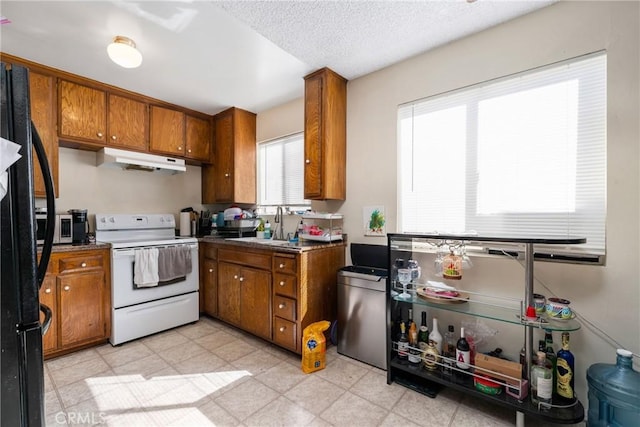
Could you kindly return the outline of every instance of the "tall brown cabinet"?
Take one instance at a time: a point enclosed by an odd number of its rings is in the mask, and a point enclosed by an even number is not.
[[[305,199],[322,200],[346,200],[346,92],[347,80],[326,67],[305,77],[304,149],[305,153],[304,188],[304,195]]]

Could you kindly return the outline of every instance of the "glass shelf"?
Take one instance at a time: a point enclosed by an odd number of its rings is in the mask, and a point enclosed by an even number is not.
[[[408,299],[399,298],[398,295],[392,295],[393,301],[422,305],[442,310],[448,311],[495,320],[518,325],[555,331],[576,331],[581,327],[579,322],[574,319],[563,321],[549,320],[546,315],[542,315],[534,321],[525,319],[523,322],[521,319],[521,300],[502,298],[482,294],[459,290],[459,291],[470,294],[469,301],[460,303],[440,303],[431,301],[416,295],[416,291],[412,289],[406,290],[412,297]],[[399,294],[403,290],[398,287],[394,289]],[[483,297],[486,301],[481,300]]]

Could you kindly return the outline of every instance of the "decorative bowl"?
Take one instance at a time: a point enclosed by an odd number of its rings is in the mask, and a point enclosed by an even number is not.
[[[546,312],[549,317],[557,319],[570,319],[572,316],[572,311],[570,307],[570,301],[565,299],[552,297],[552,298],[547,299]]]
[[[533,295],[534,299],[534,304],[536,313],[539,315],[544,313],[546,309],[546,299],[544,295],[534,293]]]

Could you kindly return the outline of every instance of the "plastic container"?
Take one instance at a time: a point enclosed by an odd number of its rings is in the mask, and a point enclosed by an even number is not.
[[[632,369],[632,352],[618,348],[616,365],[601,363],[591,365],[587,372],[589,408],[588,413],[588,427],[603,426],[638,426],[640,418],[640,373]]]

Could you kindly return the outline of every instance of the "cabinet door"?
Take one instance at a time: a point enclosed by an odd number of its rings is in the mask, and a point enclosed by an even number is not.
[[[207,120],[187,115],[186,118],[186,157],[205,162],[210,163],[212,133],[211,122]]]
[[[271,274],[265,271],[249,268],[243,268],[241,272],[241,309],[242,319],[241,324],[244,329],[266,339],[271,339]]]
[[[105,279],[103,270],[96,270],[77,274],[58,275],[59,306],[60,314],[60,343],[63,348],[84,342],[105,337],[106,329],[104,314],[105,294],[104,296]]]
[[[233,114],[231,113],[215,117],[215,144],[214,173],[213,184],[215,187],[215,202],[233,202],[234,188],[234,157]]]
[[[107,143],[110,146],[136,149],[137,150],[146,151],[148,143],[148,114],[147,105],[141,102],[115,95],[109,94],[109,104],[108,119],[109,131]]]
[[[106,92],[63,80],[59,80],[59,136],[62,138],[66,137],[75,138],[97,143],[104,144],[106,140]]]
[[[30,87],[30,105],[31,117],[40,138],[44,146],[53,180],[56,197],[59,197],[58,176],[59,161],[58,156],[58,147],[56,131],[55,96],[56,81],[54,77],[45,75],[30,71],[29,75]],[[35,197],[46,197],[43,177],[34,148],[33,154],[34,164],[34,183],[35,189],[34,193]]]
[[[184,140],[185,136],[185,114],[179,111],[156,106],[150,106],[150,150],[152,151],[170,155],[185,156]]]
[[[240,291],[241,287],[240,276],[240,268],[232,264],[219,262],[218,267],[218,317],[223,320],[236,325],[240,325],[241,318]]]
[[[48,331],[43,337],[43,350],[45,354],[58,348],[58,331],[57,333],[58,323],[57,319],[58,313],[56,299],[56,276],[52,274],[47,274],[43,282],[39,293],[40,303],[45,305],[52,310],[52,319]],[[40,323],[44,322],[44,315],[41,311],[40,316]]]
[[[202,272],[203,276],[200,280],[203,282],[204,298],[204,312],[212,316],[217,316],[217,296],[218,292],[217,281],[217,264],[216,260],[208,258],[204,258]]]
[[[320,198],[322,195],[322,131],[321,123],[322,117],[322,80],[321,76],[316,76],[306,80],[305,85],[305,108],[304,119],[305,123],[304,142],[305,161],[304,178],[304,197],[308,199]]]

